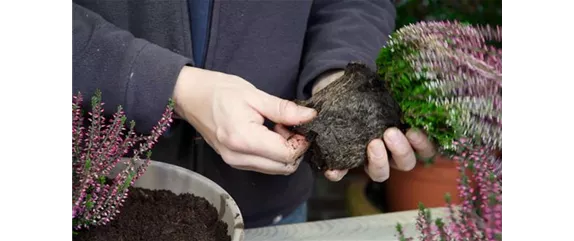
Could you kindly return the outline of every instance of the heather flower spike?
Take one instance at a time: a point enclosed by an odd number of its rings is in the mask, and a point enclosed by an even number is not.
[[[479,27],[453,22],[421,22],[401,28],[392,34],[387,46],[383,50],[379,58],[379,74],[386,80],[393,95],[404,111],[404,121],[411,126],[422,127],[430,137],[437,141],[443,151],[455,151],[459,148],[453,142],[462,137],[471,139],[473,144],[488,148],[502,148],[501,134],[502,126],[502,52],[486,42],[490,40],[501,40],[501,28]]]
[[[150,150],[172,122],[173,104],[171,100],[157,124],[148,136],[137,135],[134,128],[136,123],[131,121],[126,131],[126,117],[122,107],[118,106],[116,111],[110,120],[105,120],[101,93],[98,89],[91,99],[91,110],[88,114],[89,125],[84,126],[84,116],[82,110],[83,95],[79,93],[73,97],[72,109],[73,115],[73,129],[72,133],[73,139],[72,160],[73,174],[72,201],[73,229],[86,228],[97,225],[104,225],[114,219],[128,194],[128,189],[145,171],[150,161],[151,154]],[[110,177],[110,172],[119,164],[125,164],[124,168],[114,177]],[[135,155],[127,161],[121,160],[131,149]],[[142,154],[146,155],[144,160],[140,159]]]
[[[386,47],[382,50],[378,60],[379,74],[385,81],[394,98],[399,104],[403,112],[402,121],[412,127],[422,128],[433,142],[438,143],[439,151],[457,161],[461,175],[459,182],[459,195],[464,203],[456,207],[450,203],[450,197],[446,197],[450,218],[433,220],[427,208],[421,205],[417,226],[420,233],[419,240],[502,240],[502,189],[501,185],[502,145],[502,50],[492,46],[489,42],[502,42],[502,34],[501,27],[477,26],[455,22],[420,22],[400,28],[392,34]],[[397,227],[399,239],[408,240],[402,230]],[[472,177],[464,175],[467,169],[472,171]]]

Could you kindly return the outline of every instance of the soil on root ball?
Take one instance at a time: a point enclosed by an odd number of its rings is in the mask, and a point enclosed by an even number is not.
[[[108,241],[112,240],[121,241],[215,241],[227,241],[232,240],[227,233],[227,224],[220,220],[217,210],[205,199],[191,194],[184,194],[178,195],[168,190],[153,190],[131,187],[127,198],[115,220],[106,225],[80,230],[73,240],[78,241]]]
[[[390,127],[397,127],[403,131],[408,127],[401,122],[402,113],[400,107],[377,74],[362,63],[349,63],[346,68],[343,76],[327,86],[308,100],[295,102],[301,105],[316,109],[319,115],[311,122],[296,126],[291,129],[297,133],[304,135],[311,143],[309,151],[311,165],[320,171],[338,169],[349,169],[357,167],[367,162],[366,147],[370,141],[377,138],[382,138],[385,130]]]

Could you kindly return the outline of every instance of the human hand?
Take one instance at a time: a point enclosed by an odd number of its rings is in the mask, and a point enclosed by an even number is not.
[[[300,159],[309,146],[304,136],[295,135],[287,130],[283,125],[289,126],[307,122],[313,119],[317,115],[315,110],[297,105],[293,102],[275,97],[260,90],[245,80],[237,76],[185,66],[180,73],[174,91],[175,112],[182,118],[189,122],[203,137],[208,144],[220,155],[226,163],[238,169],[254,171],[273,175],[280,174],[288,175],[295,171],[299,165]],[[275,132],[263,125],[265,117],[276,123]]]
[[[367,150],[368,162],[365,166],[365,171],[373,181],[382,182],[388,179],[391,167],[398,170],[409,171],[415,167],[416,161],[415,151],[422,159],[432,158],[435,155],[436,151],[433,145],[428,139],[425,134],[420,131],[413,129],[408,130],[405,136],[399,129],[393,127],[386,130],[382,139],[376,139],[372,140],[368,143]],[[316,83],[313,87],[312,91],[313,95],[343,75],[345,71],[339,70],[334,70],[321,75]],[[348,170],[328,170],[324,173],[326,178],[332,181],[339,181],[347,174]],[[387,147],[392,155],[387,156]]]

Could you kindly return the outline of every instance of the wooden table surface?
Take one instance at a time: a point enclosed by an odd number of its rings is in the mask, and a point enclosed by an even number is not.
[[[418,233],[415,228],[416,218],[418,214],[418,210],[407,211],[346,218],[287,225],[274,226],[270,227],[251,229],[246,230],[245,237],[245,241],[273,241],[278,240],[301,241],[352,241],[364,241],[369,240],[392,241],[398,240],[396,236],[396,224],[401,222],[407,236],[416,237]],[[445,217],[447,212],[444,208],[431,209],[431,213],[433,217]]]

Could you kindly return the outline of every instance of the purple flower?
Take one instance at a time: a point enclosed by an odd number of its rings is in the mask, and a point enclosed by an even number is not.
[[[73,96],[73,126],[72,130],[73,144],[72,152],[73,188],[72,199],[73,218],[76,222],[75,229],[84,228],[94,225],[103,225],[111,221],[119,212],[119,208],[128,195],[128,189],[145,171],[150,161],[151,149],[163,133],[170,125],[172,121],[173,107],[171,100],[165,111],[149,136],[136,135],[134,128],[135,123],[131,122],[129,128],[126,133],[126,117],[121,105],[109,121],[105,119],[103,105],[101,101],[101,92],[97,91],[91,100],[92,108],[88,115],[89,124],[86,130],[83,125],[84,119],[82,112],[82,95]],[[127,166],[111,179],[106,178],[114,167],[121,163]],[[127,154],[133,148],[135,156],[126,162],[121,162],[123,155]],[[147,154],[146,158],[140,166],[141,154]]]
[[[448,156],[457,162],[461,177],[458,181],[458,195],[463,203],[455,208],[447,197],[446,204],[450,213],[444,224],[441,219],[433,222],[427,209],[422,208],[417,219],[417,228],[420,233],[420,240],[501,240],[502,230],[502,203],[501,168],[502,158],[498,151],[502,149],[502,50],[489,45],[487,41],[502,41],[501,27],[474,26],[453,22],[421,22],[398,29],[391,37],[384,53],[384,59],[391,59],[396,61],[385,62],[391,66],[396,62],[405,61],[409,68],[407,73],[394,71],[404,71],[404,68],[386,68],[388,79],[395,96],[402,97],[400,103],[404,111],[409,114],[405,118],[409,124],[423,127],[429,135],[440,141],[440,151],[451,151]],[[466,170],[471,170],[472,176],[466,176]],[[391,78],[398,75],[402,78]],[[393,84],[399,87],[393,89]]]

